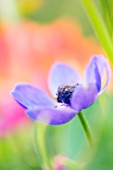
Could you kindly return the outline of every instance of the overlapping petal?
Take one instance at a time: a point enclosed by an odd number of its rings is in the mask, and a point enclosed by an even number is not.
[[[44,106],[42,107],[49,106],[50,106],[54,104],[54,101],[42,90],[32,86],[28,84],[22,83],[21,83],[17,85],[16,86],[12,92],[12,94],[16,101],[21,104],[24,108],[29,108],[34,107],[39,105],[40,106]]]
[[[98,96],[98,91],[95,85],[93,84],[89,84],[89,85],[85,87],[85,86],[82,85],[80,86],[76,89],[75,90],[73,93],[71,100],[71,104],[72,108],[73,108],[79,112],[80,111],[83,109],[86,109],[87,108],[95,102]]]
[[[85,78],[88,83],[94,83],[96,84],[99,91],[99,94],[103,93],[104,89],[105,90],[109,83],[110,82],[111,72],[110,66],[106,58],[105,59],[103,55],[98,55],[100,56],[96,56],[92,57],[90,62],[87,67],[85,71]],[[106,82],[104,86],[103,88],[102,86],[102,81],[104,78],[104,73],[106,73]]]
[[[52,125],[60,125],[68,122],[78,113],[75,110],[69,107],[66,107],[62,105],[63,106],[52,106],[48,107],[50,106],[46,107],[47,106],[43,107],[35,107],[37,108],[27,110],[27,115],[33,120],[47,124]]]
[[[98,55],[100,56],[94,56],[96,64],[98,68],[101,79],[103,79],[104,76],[102,75],[104,75],[106,63],[107,61],[103,55]]]
[[[85,72],[85,76],[86,84],[95,84],[99,92],[101,88],[101,76],[100,75],[98,66],[97,61],[97,57],[94,56],[94,58],[93,56],[90,62],[86,68]]]
[[[56,96],[57,91],[59,86],[64,85],[70,85],[70,86],[76,83],[81,82],[82,82],[81,78],[76,71],[69,66],[65,64],[61,63],[58,63],[54,64],[50,72],[49,79],[48,84],[49,82],[49,88],[51,92],[54,95],[52,96]]]
[[[106,58],[105,60],[104,69],[106,73],[106,80],[105,84],[101,89],[99,93],[99,95],[103,93],[109,84],[110,83],[111,75],[111,69],[108,61],[107,60]],[[103,73],[103,75],[104,75],[104,74]]]

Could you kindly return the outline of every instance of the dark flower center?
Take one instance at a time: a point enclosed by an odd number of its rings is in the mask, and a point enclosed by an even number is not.
[[[69,85],[63,86],[63,85],[58,87],[57,96],[57,101],[60,103],[64,103],[70,105],[70,101],[73,91],[80,85],[78,83],[72,86],[67,86]]]

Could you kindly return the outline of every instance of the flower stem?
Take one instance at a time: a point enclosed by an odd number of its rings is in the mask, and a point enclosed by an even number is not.
[[[42,166],[45,170],[47,168],[48,170],[52,170],[51,164],[49,159],[48,156],[45,144],[45,134],[47,126],[43,124],[39,123],[37,123],[36,125],[35,123],[34,136],[34,146],[35,152],[38,158],[39,158],[39,152],[41,157],[40,159],[42,160],[40,160],[42,164]],[[37,149],[39,149],[38,151],[37,153]],[[38,148],[37,146],[38,144]]]
[[[93,139],[91,131],[87,121],[83,113],[81,111],[80,113],[79,111],[78,116],[83,127],[87,138],[90,145],[91,147],[93,144]]]

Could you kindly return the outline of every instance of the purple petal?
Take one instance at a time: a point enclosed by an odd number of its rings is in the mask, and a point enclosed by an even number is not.
[[[25,108],[31,108],[31,107],[39,105],[40,106],[50,106],[54,104],[54,101],[43,91],[39,89],[28,84],[20,83],[19,85],[18,83],[12,92],[12,94],[15,100]]]
[[[53,106],[51,107],[39,107],[32,109],[27,110],[27,115],[33,120],[47,124],[52,125],[59,125],[64,124],[70,121],[77,113],[75,110],[69,107],[62,106],[58,106],[58,107]]]
[[[101,78],[103,79],[103,77],[105,69],[106,61],[107,61],[103,55],[98,55],[100,56],[95,56],[97,67],[98,67]]]
[[[51,92],[53,95],[54,96],[56,97],[56,94],[59,86],[64,85],[72,85],[76,83],[81,83],[82,81],[80,77],[76,72],[76,71],[69,66],[65,64],[61,63],[56,63],[56,65],[55,63],[50,71],[49,79],[48,84],[49,82],[49,88]]]
[[[99,56],[97,59],[97,57],[92,57],[90,62],[86,68],[85,73],[85,79],[87,84],[95,84],[99,92],[101,88],[101,77],[99,68],[101,67],[99,65],[100,61],[98,64],[98,59],[100,60]]]
[[[108,61],[106,60],[105,59],[104,67],[106,74],[106,80],[105,84],[102,88],[99,94],[99,95],[102,94],[109,84],[110,83],[111,75],[111,69]],[[102,77],[104,74],[103,72],[103,74]]]
[[[98,91],[95,85],[94,84],[90,84],[86,87],[82,86],[82,85],[80,86],[76,89],[75,90],[73,93],[71,101],[71,104],[72,108],[73,108],[78,111],[82,111],[81,110],[86,108],[93,104],[96,100],[98,96]]]

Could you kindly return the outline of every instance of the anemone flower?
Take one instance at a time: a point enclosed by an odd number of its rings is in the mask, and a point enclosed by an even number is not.
[[[12,94],[15,100],[22,106],[26,109],[26,112],[29,117],[33,120],[45,123],[51,125],[58,125],[63,124],[68,122],[78,113],[82,110],[87,108],[93,104],[97,99],[100,94],[102,94],[108,85],[110,80],[110,67],[108,62],[107,59],[105,59],[103,55],[98,55],[100,56],[93,56],[90,61],[85,70],[84,79],[82,79],[76,71],[68,65],[58,62],[53,65],[50,71],[49,80],[48,79],[49,87],[50,91],[56,100],[56,101],[52,98],[44,91],[28,84],[22,83],[17,84],[13,91],[12,90]],[[106,73],[106,81],[104,86],[102,88],[102,81],[104,77],[104,76],[105,71]]]

